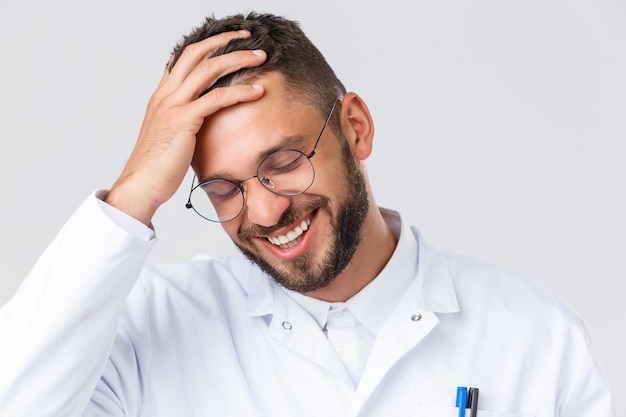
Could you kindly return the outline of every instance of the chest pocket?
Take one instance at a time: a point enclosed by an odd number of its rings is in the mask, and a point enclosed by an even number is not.
[[[416,411],[416,417],[458,417],[458,408],[454,407],[431,405],[418,405]],[[477,417],[535,417],[534,415],[521,413],[509,412],[503,412],[487,410],[482,410],[479,408],[477,412]],[[465,413],[466,417],[470,417],[470,411],[468,408]]]

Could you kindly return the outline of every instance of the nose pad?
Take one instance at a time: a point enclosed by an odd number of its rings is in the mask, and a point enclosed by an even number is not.
[[[266,177],[259,177],[259,180],[263,186],[269,189],[274,189],[275,187],[275,185],[270,178]]]
[[[255,181],[250,181],[247,183],[245,203],[245,214],[251,223],[266,227],[270,227],[278,223],[282,215],[291,203],[291,198],[288,196],[279,195],[272,192],[259,182]],[[267,178],[259,178],[260,181],[269,180],[272,186],[275,185]]]

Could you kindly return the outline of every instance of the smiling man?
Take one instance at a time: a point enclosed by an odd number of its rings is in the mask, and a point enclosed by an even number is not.
[[[285,288],[329,301],[344,301],[355,294],[377,275],[391,256],[395,242],[368,190],[361,163],[371,152],[373,129],[371,118],[363,101],[353,93],[345,95],[342,101],[323,96],[317,106],[306,103],[314,100],[286,90],[284,77],[274,71],[256,79],[266,93],[259,100],[224,109],[209,119],[199,133],[192,166],[202,182],[192,191],[191,207],[215,207],[217,218],[229,220],[222,224],[240,250]],[[336,80],[336,88],[330,90],[329,97],[342,85]],[[358,250],[360,262],[350,262]],[[337,121],[344,114],[342,129]],[[326,109],[322,115],[316,107]]]
[[[374,124],[364,100],[346,89],[296,23],[277,16],[255,13],[208,20],[177,44],[161,81],[151,98],[137,143],[119,179],[107,190],[96,191],[82,205],[43,254],[13,299],[0,312],[0,415],[13,416],[448,416],[461,415],[467,405],[481,416],[612,416],[611,396],[579,316],[555,296],[524,279],[490,265],[435,249],[396,212],[376,206],[363,164],[372,151]],[[196,174],[187,206],[208,221],[220,223],[240,251],[226,258],[203,256],[186,263],[145,266],[144,262],[155,241],[151,218],[179,187],[190,165]],[[454,404],[458,387],[472,387],[471,402]]]

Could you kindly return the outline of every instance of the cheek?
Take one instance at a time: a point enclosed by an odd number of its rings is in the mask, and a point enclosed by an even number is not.
[[[336,141],[330,149],[325,149],[323,153],[321,152],[314,157],[313,160],[315,171],[315,180],[309,192],[318,193],[322,195],[333,195],[345,192],[345,188],[350,186],[350,176],[347,169],[345,157],[337,139],[332,138],[330,139]],[[314,159],[319,158],[316,162]]]
[[[350,182],[351,174],[348,173],[345,161],[341,160],[330,164],[326,164],[318,170],[316,170],[316,178],[312,188],[314,188],[314,192],[329,197],[342,196],[349,190],[351,186]],[[331,198],[331,203],[335,203],[336,198]]]

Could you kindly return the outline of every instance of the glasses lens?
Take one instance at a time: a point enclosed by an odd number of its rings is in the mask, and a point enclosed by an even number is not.
[[[304,192],[310,187],[314,179],[314,169],[312,164],[308,157],[301,152],[294,150],[282,150],[272,154],[260,164],[257,174],[260,182],[269,190],[277,194],[284,195],[296,195]]]
[[[244,204],[244,199],[243,194],[238,185],[230,181],[219,179],[205,182],[195,187],[191,193],[190,199],[193,209],[201,216],[211,221],[218,222],[225,222],[233,219],[239,215],[243,208]]]

